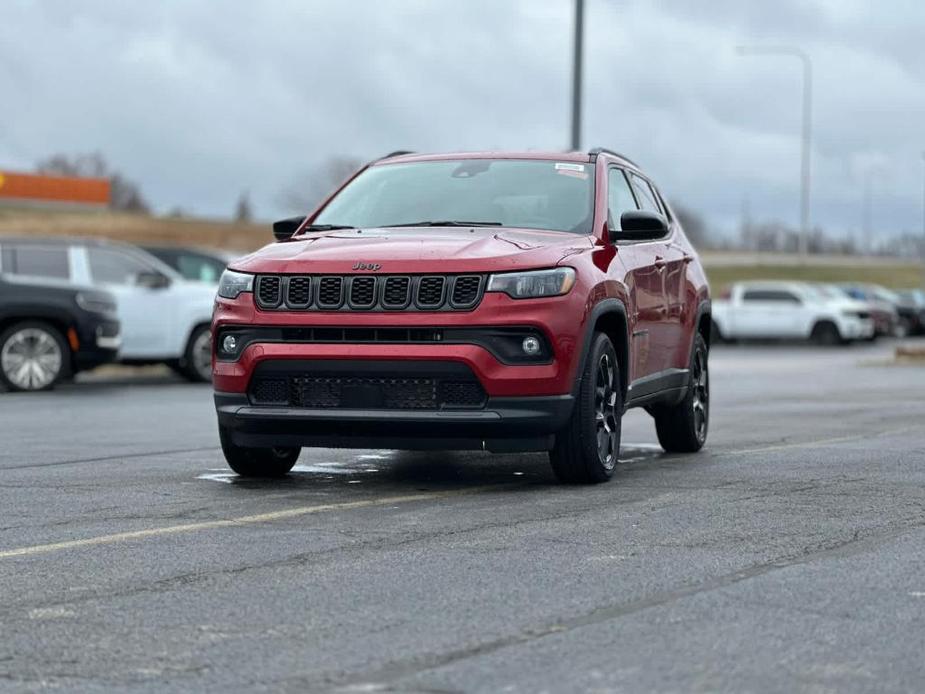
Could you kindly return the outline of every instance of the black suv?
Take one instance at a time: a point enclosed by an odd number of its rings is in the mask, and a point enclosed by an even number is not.
[[[12,280],[0,274],[0,383],[8,389],[16,391],[34,391],[50,389],[62,379],[81,371],[115,360],[121,342],[120,325],[116,317],[116,302],[113,295],[98,290],[82,289],[23,279]]]

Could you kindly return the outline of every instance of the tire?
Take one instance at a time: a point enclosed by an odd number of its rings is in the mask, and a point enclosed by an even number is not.
[[[811,340],[816,344],[822,346],[834,346],[842,343],[842,337],[837,327],[834,323],[827,321],[821,321],[813,327],[811,334]]]
[[[235,445],[225,427],[219,425],[219,433],[222,450],[227,463],[232,470],[242,477],[271,478],[278,478],[284,476],[290,471],[297,461],[301,452],[300,448],[277,447],[269,448],[248,448]]]
[[[721,330],[720,329],[718,324],[714,321],[712,321],[710,331],[710,341],[711,345],[723,343],[725,340]]]
[[[568,423],[555,437],[555,444],[549,455],[553,471],[559,482],[577,484],[601,483],[611,478],[619,455],[623,401],[620,376],[620,367],[613,344],[604,333],[595,333],[581,379],[579,394]]]
[[[193,330],[187,343],[183,358],[177,363],[167,363],[172,369],[190,382],[211,382],[212,378],[211,367],[211,359],[212,351],[210,325],[200,325]]]
[[[47,323],[40,321],[23,321],[10,326],[0,334],[0,381],[10,391],[35,391],[50,390],[57,383],[69,374],[71,354],[63,336],[58,329]]]
[[[709,424],[709,389],[708,348],[702,335],[698,332],[695,337],[691,355],[689,384],[683,400],[675,406],[653,408],[651,411],[654,417],[659,443],[666,452],[695,452],[700,450],[706,441]]]

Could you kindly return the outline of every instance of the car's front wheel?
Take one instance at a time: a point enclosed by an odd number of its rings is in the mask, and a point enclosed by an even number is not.
[[[7,328],[0,336],[0,380],[7,389],[14,391],[38,391],[50,389],[68,373],[70,353],[63,336],[56,328],[44,322],[38,321],[23,321]]]
[[[605,333],[595,333],[582,376],[578,397],[567,425],[556,435],[554,448],[550,453],[550,461],[557,479],[567,483],[598,483],[606,481],[612,476],[619,455],[623,406],[619,364],[613,344]]]
[[[222,450],[229,467],[240,476],[247,477],[256,477],[273,478],[285,476],[293,467],[297,461],[301,452],[301,448],[289,447],[252,448],[239,446],[233,443],[230,434],[225,427],[219,425],[219,433]]]

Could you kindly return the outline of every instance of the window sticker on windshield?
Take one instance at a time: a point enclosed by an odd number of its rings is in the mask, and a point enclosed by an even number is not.
[[[588,175],[583,164],[557,162],[554,166],[556,173],[567,175],[583,179],[587,179]]]

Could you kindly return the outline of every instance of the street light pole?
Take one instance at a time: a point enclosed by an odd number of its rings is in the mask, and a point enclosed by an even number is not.
[[[800,225],[799,251],[802,256],[807,255],[810,230],[811,151],[813,78],[812,63],[808,54],[798,48],[787,46],[753,47],[740,46],[735,49],[739,55],[780,55],[796,57],[801,61],[803,72],[801,176]]]
[[[583,28],[584,0],[575,0],[574,43],[572,86],[571,137],[571,150],[580,150],[581,142],[582,71],[583,63]]]
[[[922,153],[923,167],[923,188],[922,211],[922,228],[921,251],[921,256],[923,268],[923,275],[922,286],[925,290],[925,152]]]

